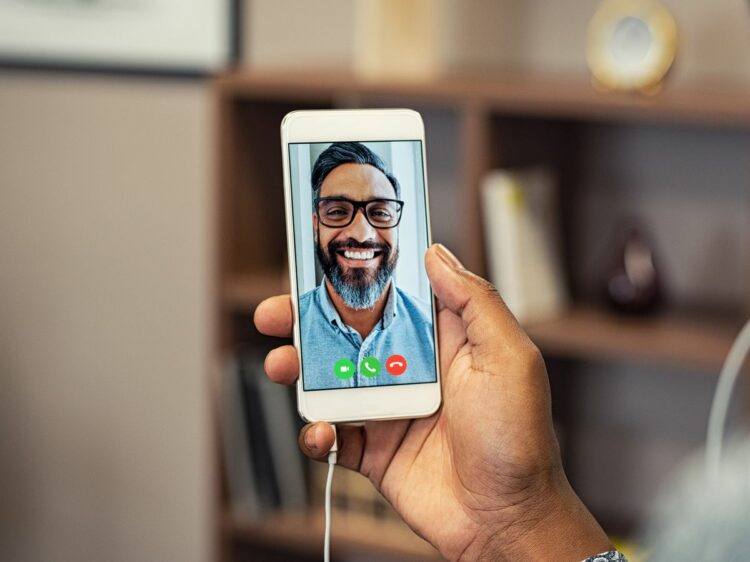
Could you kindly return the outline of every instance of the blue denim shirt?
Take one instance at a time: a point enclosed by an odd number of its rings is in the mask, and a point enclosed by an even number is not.
[[[324,280],[320,285],[300,297],[300,320],[304,386],[305,390],[314,390],[431,382],[436,381],[436,376],[433,331],[430,308],[426,303],[406,294],[392,282],[382,318],[364,340],[358,332],[343,322],[328,295]],[[396,353],[406,359],[407,367],[405,372],[398,376],[391,375],[386,368],[387,359]],[[360,373],[361,361],[368,357],[375,357],[381,364],[380,374],[371,378]],[[339,359],[348,359],[355,364],[355,374],[346,380],[336,376],[334,366]]]

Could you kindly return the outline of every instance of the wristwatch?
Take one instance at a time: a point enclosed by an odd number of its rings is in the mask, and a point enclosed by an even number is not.
[[[610,550],[612,551],[605,552],[591,556],[583,561],[581,562],[627,562],[626,558],[621,552],[614,550]]]

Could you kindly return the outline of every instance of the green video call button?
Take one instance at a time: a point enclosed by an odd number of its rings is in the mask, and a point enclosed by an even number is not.
[[[347,379],[351,378],[354,374],[355,370],[355,364],[351,360],[343,358],[337,361],[334,365],[334,373],[338,378],[343,379]]]
[[[360,373],[367,377],[372,378],[378,375],[381,369],[381,365],[377,358],[371,356],[366,358],[361,361],[360,366]]]

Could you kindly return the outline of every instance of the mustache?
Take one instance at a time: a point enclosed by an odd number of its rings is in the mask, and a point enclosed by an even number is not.
[[[343,241],[331,240],[328,245],[328,249],[329,253],[335,253],[344,248],[370,250],[379,250],[386,254],[391,252],[391,246],[386,243],[380,243],[372,241],[367,241],[361,242],[351,238]]]

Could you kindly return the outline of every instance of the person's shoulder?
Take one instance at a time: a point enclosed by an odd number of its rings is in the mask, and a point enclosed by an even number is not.
[[[423,320],[428,322],[431,321],[431,313],[430,306],[428,302],[414,295],[410,294],[398,287],[396,289],[399,296],[401,304],[405,307],[410,314],[419,316]]]
[[[303,294],[299,297],[299,306],[301,310],[305,310],[309,308],[312,304],[314,300],[317,287],[309,290]]]

